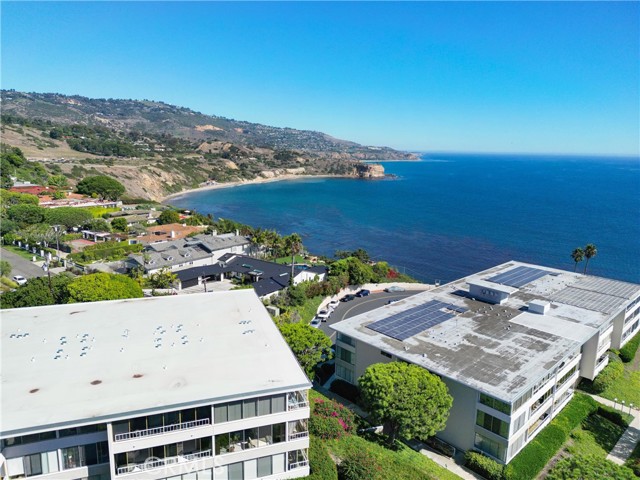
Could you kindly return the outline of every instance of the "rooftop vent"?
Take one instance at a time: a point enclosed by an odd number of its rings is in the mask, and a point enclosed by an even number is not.
[[[543,315],[547,314],[550,309],[550,303],[546,301],[540,300],[531,300],[528,306],[528,310],[532,313]]]

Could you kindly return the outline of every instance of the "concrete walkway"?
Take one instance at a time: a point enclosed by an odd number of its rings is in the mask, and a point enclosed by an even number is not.
[[[624,464],[629,457],[640,440],[640,412],[634,408],[630,410],[628,406],[621,407],[621,404],[595,395],[589,395],[598,402],[621,411],[624,407],[624,413],[629,413],[634,417],[631,423],[607,457],[607,459],[619,465]]]

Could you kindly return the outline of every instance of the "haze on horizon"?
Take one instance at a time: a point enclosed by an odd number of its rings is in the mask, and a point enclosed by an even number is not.
[[[418,151],[561,153],[570,154],[640,155],[640,2],[441,3],[431,2],[232,3],[106,2],[2,2],[2,88],[103,98],[154,99],[210,114],[276,126],[315,130],[358,143]]]

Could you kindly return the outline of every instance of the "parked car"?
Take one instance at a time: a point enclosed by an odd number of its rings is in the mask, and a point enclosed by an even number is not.
[[[400,301],[400,299],[391,299],[387,301],[387,305],[390,304]]]
[[[340,302],[337,300],[332,300],[327,304],[327,308],[330,310],[331,310],[335,309],[338,306]]]
[[[371,290],[363,289],[356,293],[356,297],[364,297],[370,295],[370,291]]]
[[[386,288],[385,287],[384,291],[389,293],[400,292],[404,292],[405,290],[405,288],[398,286],[391,286]]]
[[[329,317],[331,313],[330,311],[326,310],[322,310],[317,313],[316,318],[319,318],[321,321],[326,322]]]
[[[20,285],[23,285],[27,283],[27,279],[24,277],[20,275],[16,275],[12,277],[13,281]]]
[[[319,328],[319,327],[321,324],[322,320],[316,316],[317,317],[314,317],[310,324],[311,327],[315,328]]]
[[[351,294],[347,294],[349,295],[345,295],[341,300],[343,302],[348,302],[353,300],[356,298],[355,295]]]

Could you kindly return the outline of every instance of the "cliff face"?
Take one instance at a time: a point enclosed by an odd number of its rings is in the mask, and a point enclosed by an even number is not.
[[[381,178],[385,176],[385,171],[383,166],[379,164],[358,164],[355,168],[355,174],[360,178]]]

